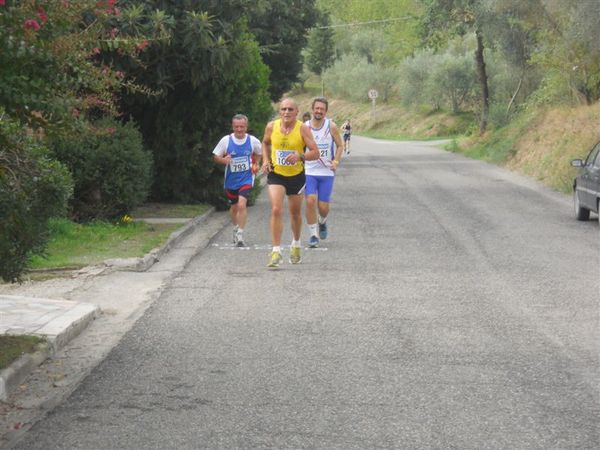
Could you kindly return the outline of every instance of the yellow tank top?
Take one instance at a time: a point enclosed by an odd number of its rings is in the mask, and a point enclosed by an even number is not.
[[[271,136],[271,162],[275,173],[284,176],[292,176],[300,174],[304,171],[304,163],[300,160],[295,164],[289,164],[283,160],[292,152],[295,152],[302,156],[304,152],[305,143],[302,137],[300,130],[302,123],[297,120],[292,131],[288,135],[281,133],[281,119],[278,119],[273,122],[273,128]]]

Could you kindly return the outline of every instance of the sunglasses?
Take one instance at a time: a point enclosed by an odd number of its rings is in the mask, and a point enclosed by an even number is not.
[[[279,109],[282,111],[294,111],[294,108],[290,107],[284,107]]]

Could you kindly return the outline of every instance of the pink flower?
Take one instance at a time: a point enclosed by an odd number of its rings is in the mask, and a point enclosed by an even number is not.
[[[111,28],[110,37],[114,39],[115,38],[119,31],[116,27]]]
[[[0,0],[0,6],[5,6],[6,2],[6,0]]]
[[[143,50],[149,45],[149,41],[148,40],[144,40],[136,45],[137,49],[139,50]]]
[[[100,48],[96,47],[92,49],[92,54],[97,55],[101,53],[101,52]]]
[[[29,19],[24,22],[24,27],[27,29],[32,29],[36,31],[40,29],[40,26],[36,19]]]
[[[47,22],[48,20],[48,16],[42,6],[41,5],[38,9],[37,15],[43,23]]]

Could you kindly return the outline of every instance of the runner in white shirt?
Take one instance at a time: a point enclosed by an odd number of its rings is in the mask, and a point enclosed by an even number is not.
[[[247,220],[247,201],[254,183],[255,175],[258,169],[258,161],[263,153],[261,143],[256,137],[247,134],[248,120],[245,115],[237,114],[232,118],[232,125],[233,133],[222,138],[213,151],[213,158],[216,163],[225,165],[224,187],[230,208],[231,220],[234,227],[233,232],[233,243],[239,247],[244,247],[243,231]]]
[[[319,159],[305,162],[306,180],[305,196],[306,200],[306,218],[310,233],[309,246],[313,248],[318,247],[320,239],[327,239],[327,217],[329,213],[335,174],[341,160],[343,149],[343,143],[337,125],[331,120],[325,117],[328,110],[328,99],[319,96],[312,101],[312,119],[306,122],[310,127],[320,153]]]

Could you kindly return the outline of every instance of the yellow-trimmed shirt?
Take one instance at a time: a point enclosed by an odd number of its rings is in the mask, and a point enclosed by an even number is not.
[[[275,173],[284,176],[292,176],[300,174],[304,171],[304,165],[301,159],[295,164],[286,163],[285,159],[291,152],[295,152],[301,157],[304,153],[305,143],[300,131],[302,122],[296,121],[293,129],[288,135],[281,133],[281,119],[278,119],[273,122],[273,128],[271,136],[271,162]]]

